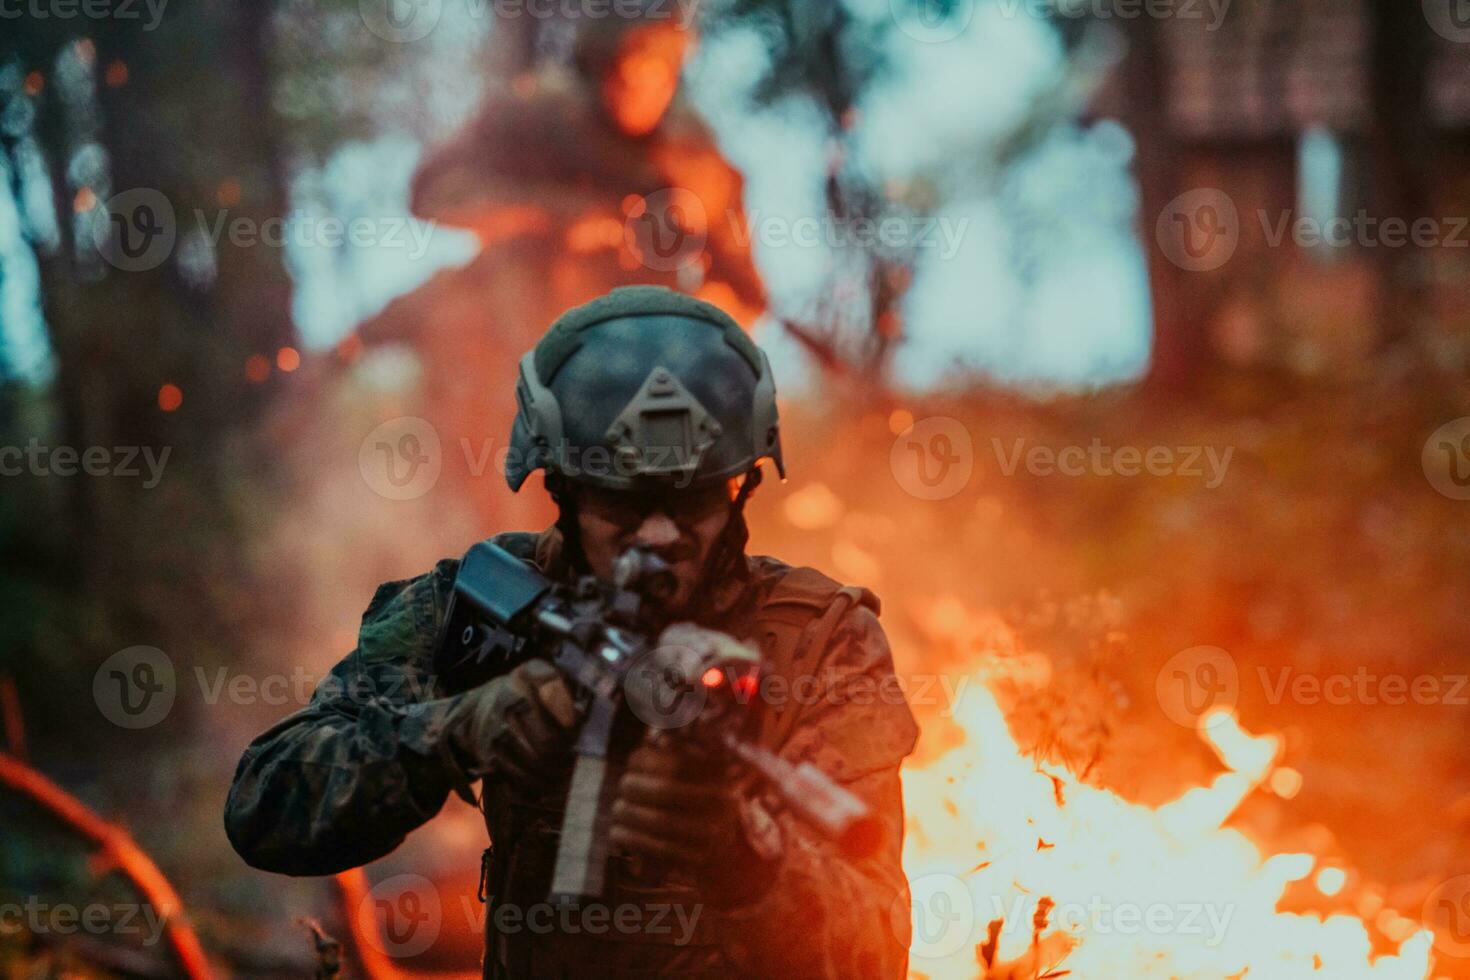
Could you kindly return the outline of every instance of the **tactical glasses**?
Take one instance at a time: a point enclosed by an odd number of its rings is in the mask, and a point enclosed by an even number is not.
[[[631,490],[621,491],[581,486],[577,492],[578,505],[591,515],[625,529],[636,528],[653,513],[662,513],[681,526],[700,522],[729,506],[738,490],[739,480],[731,480],[724,484],[696,490]]]

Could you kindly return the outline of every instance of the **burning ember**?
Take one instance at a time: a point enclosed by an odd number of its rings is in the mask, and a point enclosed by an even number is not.
[[[1366,894],[1356,907],[1362,916],[1300,914],[1277,910],[1288,885],[1313,877],[1319,894],[1336,895],[1344,886],[1344,872],[1307,853],[1269,854],[1225,823],[1248,796],[1279,771],[1280,739],[1245,732],[1232,712],[1218,710],[1202,717],[1198,732],[1228,771],[1156,808],[1127,801],[1110,790],[1085,784],[1067,768],[1034,761],[1019,748],[993,692],[983,683],[973,683],[955,711],[965,741],[928,764],[904,771],[908,826],[904,863],[913,887],[911,976],[929,978],[1191,978],[1396,978],[1420,980],[1429,974],[1432,932]]]

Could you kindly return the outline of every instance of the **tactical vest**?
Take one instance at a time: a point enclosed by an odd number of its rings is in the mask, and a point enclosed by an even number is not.
[[[495,980],[633,976],[730,977],[732,972],[718,945],[711,913],[701,917],[687,940],[676,931],[598,935],[535,934],[524,928],[504,934],[498,929],[495,902],[502,895],[520,907],[543,902],[561,817],[558,806],[486,799],[484,810],[492,843],[482,862],[481,899],[487,900],[485,977]],[[777,578],[742,629],[732,629],[741,639],[758,644],[767,671],[791,686],[799,676],[816,673],[824,653],[844,616],[857,604],[879,612],[880,600],[865,588],[844,586],[812,568],[787,566],[770,558],[751,558],[752,586]],[[661,906],[704,907],[695,890],[674,885],[643,885],[613,866],[605,904],[614,909],[627,905],[646,910]],[[794,730],[802,706],[789,697],[779,704],[762,705],[758,741],[777,752]]]

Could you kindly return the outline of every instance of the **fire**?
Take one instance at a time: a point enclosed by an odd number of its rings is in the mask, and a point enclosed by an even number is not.
[[[605,249],[616,249],[624,243],[624,223],[613,216],[594,212],[580,216],[568,227],[565,233],[566,246],[573,254],[585,254]]]
[[[1319,977],[1423,980],[1429,973],[1432,932],[1387,909],[1391,930],[1346,914],[1314,915],[1277,910],[1288,884],[1313,877],[1321,894],[1336,894],[1349,878],[1344,870],[1304,853],[1268,854],[1226,822],[1246,798],[1278,771],[1279,739],[1247,733],[1232,713],[1221,711],[1202,718],[1199,731],[1226,771],[1157,808],[1130,802],[1109,790],[1085,784],[1065,767],[1036,762],[1019,748],[983,672],[977,672],[954,711],[964,742],[904,775],[908,832],[904,864],[913,887],[911,976],[929,978],[1166,978],[1201,980]]]

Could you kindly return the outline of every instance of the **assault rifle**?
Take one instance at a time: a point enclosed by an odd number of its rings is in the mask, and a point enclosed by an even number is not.
[[[447,613],[440,655],[488,680],[533,655],[551,659],[571,685],[583,719],[575,744],[575,759],[551,886],[552,899],[593,899],[603,895],[608,854],[609,762],[652,726],[696,741],[703,749],[744,769],[772,790],[782,805],[854,858],[871,854],[881,839],[881,826],[867,805],[809,762],[795,765],[749,740],[762,667],[758,654],[741,643],[710,644],[691,632],[691,643],[678,643],[676,626],[657,645],[647,614],[647,600],[666,597],[674,586],[672,574],[659,556],[632,548],[616,559],[611,586],[588,574],[571,586],[551,582],[536,568],[488,541],[474,545],[462,560]]]

